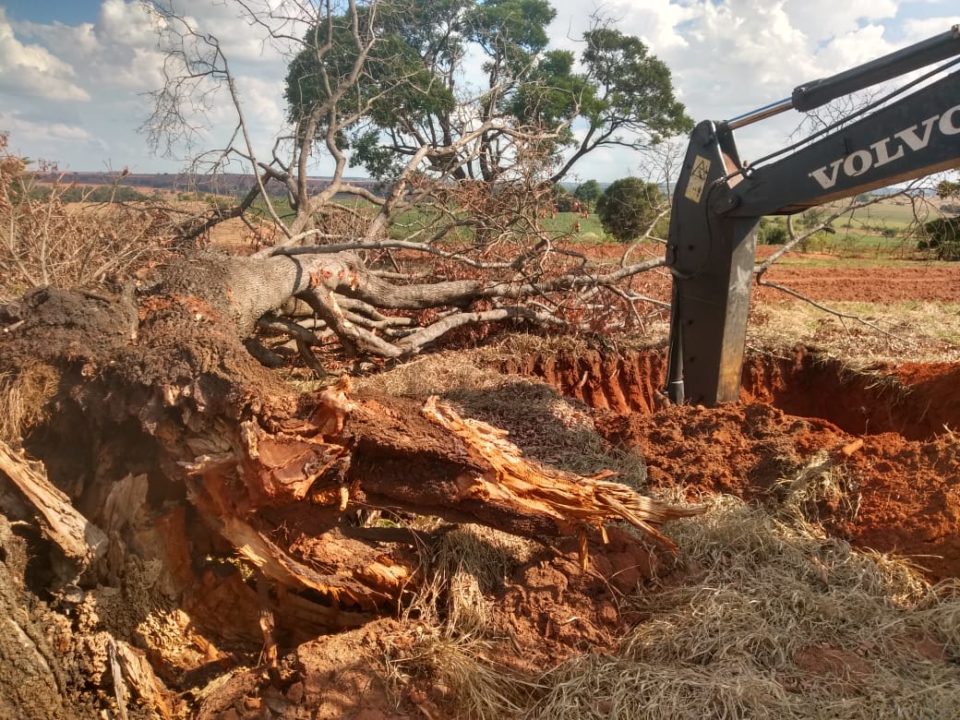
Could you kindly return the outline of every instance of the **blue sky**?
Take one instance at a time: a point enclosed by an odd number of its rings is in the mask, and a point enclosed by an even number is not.
[[[946,29],[960,21],[959,0],[607,0],[601,6],[625,33],[639,35],[672,70],[676,89],[694,119],[724,119],[788,95],[795,85],[845,69]],[[0,0],[0,129],[10,133],[12,147],[31,157],[57,160],[64,169],[87,170],[128,167],[136,171],[176,171],[183,165],[180,159],[153,156],[139,130],[150,110],[147,94],[161,85],[160,62],[153,25],[136,0]],[[241,92],[249,110],[254,140],[261,153],[267,151],[283,121],[282,84],[285,64],[277,52],[264,51],[228,0],[179,0],[201,28],[217,33],[232,58]],[[593,5],[579,0],[553,0],[558,13],[550,33],[556,46],[579,50],[575,39],[587,28]],[[743,156],[750,158],[780,146],[801,118],[792,114],[737,134]],[[576,170],[581,179],[591,177],[606,181],[638,172],[643,159],[618,149],[589,156]],[[215,102],[200,141],[214,146],[233,127],[227,106]]]
[[[100,8],[100,0],[8,0],[0,4],[6,8],[8,17],[19,20],[26,20],[41,23],[49,23],[58,22],[71,25],[83,22],[95,22]]]

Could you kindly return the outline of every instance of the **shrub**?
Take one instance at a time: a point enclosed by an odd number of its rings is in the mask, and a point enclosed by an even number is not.
[[[758,244],[774,245],[781,245],[786,243],[789,238],[788,231],[784,224],[778,221],[767,218],[761,218],[757,236],[757,240]]]
[[[922,236],[918,243],[918,249],[931,251],[938,260],[956,261],[960,260],[960,218],[938,218],[924,224]]]
[[[573,212],[575,204],[579,201],[566,189],[558,184],[553,186],[553,202],[554,206],[558,212]]]
[[[630,241],[645,233],[656,220],[665,200],[656,184],[646,182],[638,178],[629,177],[618,180],[611,184],[601,196],[597,205],[597,213],[604,228],[607,232],[622,242]]]

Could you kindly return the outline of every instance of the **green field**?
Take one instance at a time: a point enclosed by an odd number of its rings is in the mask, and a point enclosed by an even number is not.
[[[908,259],[916,256],[916,239],[913,234],[918,216],[922,222],[940,215],[934,205],[924,205],[915,211],[910,202],[900,199],[882,201],[838,217],[831,224],[832,232],[821,232],[812,237],[798,250],[802,253],[826,254],[846,258],[863,258],[881,261],[888,260]],[[615,239],[605,232],[596,213],[584,218],[577,213],[561,212],[541,220],[544,229],[556,237],[567,237],[577,242],[588,243],[616,243]],[[438,219],[434,214],[414,208],[400,213],[390,230],[391,237],[398,239],[427,236]],[[799,217],[796,226],[801,232],[805,222],[816,222],[818,217],[830,212],[830,205]],[[272,203],[280,217],[286,219],[293,214],[285,198],[275,198]],[[470,240],[473,232],[465,227],[450,232],[449,239]],[[373,206],[365,201],[345,200],[341,204],[363,211],[366,207],[372,212]],[[267,217],[264,201],[258,199],[253,209],[256,214]],[[668,233],[665,220],[655,234],[662,238]],[[783,218],[770,218],[775,223],[784,223]],[[804,262],[799,257],[794,262]]]

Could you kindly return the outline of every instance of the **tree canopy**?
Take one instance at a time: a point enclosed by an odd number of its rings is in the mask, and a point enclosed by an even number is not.
[[[489,183],[507,175],[521,154],[533,150],[548,158],[549,180],[558,182],[579,159],[601,146],[618,145],[638,149],[693,126],[682,105],[674,97],[670,71],[639,39],[602,25],[585,32],[579,58],[569,51],[549,48],[548,26],[556,14],[548,0],[400,0],[371,4],[310,29],[302,49],[290,64],[285,87],[290,118],[300,133],[324,134],[324,116],[330,105],[340,103],[344,116],[358,109],[336,140],[341,148],[351,150],[351,161],[378,178],[388,178],[424,149],[449,148],[482,123],[499,122],[481,133],[475,148],[429,154],[430,167],[459,179],[481,179]],[[502,128],[528,129],[535,138],[521,148]],[[349,86],[347,95],[337,98],[337,88]],[[479,78],[473,59],[483,57]]]
[[[627,177],[616,181],[609,186],[598,201],[597,212],[605,230],[623,243],[632,240],[643,234],[656,220],[664,198],[656,185],[634,177]]]
[[[937,186],[936,190],[939,197],[943,199],[947,199],[960,197],[960,180],[942,180]]]
[[[599,183],[595,179],[590,179],[580,184],[574,191],[574,196],[581,202],[586,204],[592,208],[598,200],[602,193]]]

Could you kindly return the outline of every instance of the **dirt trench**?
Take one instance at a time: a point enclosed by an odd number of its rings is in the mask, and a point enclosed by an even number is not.
[[[669,406],[662,397],[666,363],[663,351],[632,351],[619,355],[593,351],[507,360],[501,370],[542,379],[564,394],[593,407],[597,429],[610,441],[639,451],[647,461],[649,485],[657,489],[683,488],[690,498],[704,492],[725,492],[768,504],[800,503],[806,515],[820,521],[827,531],[860,547],[906,556],[935,580],[960,576],[960,389],[960,365],[952,363],[885,365],[858,371],[799,347],[788,356],[750,355],[744,367],[740,402],[716,408]]]

